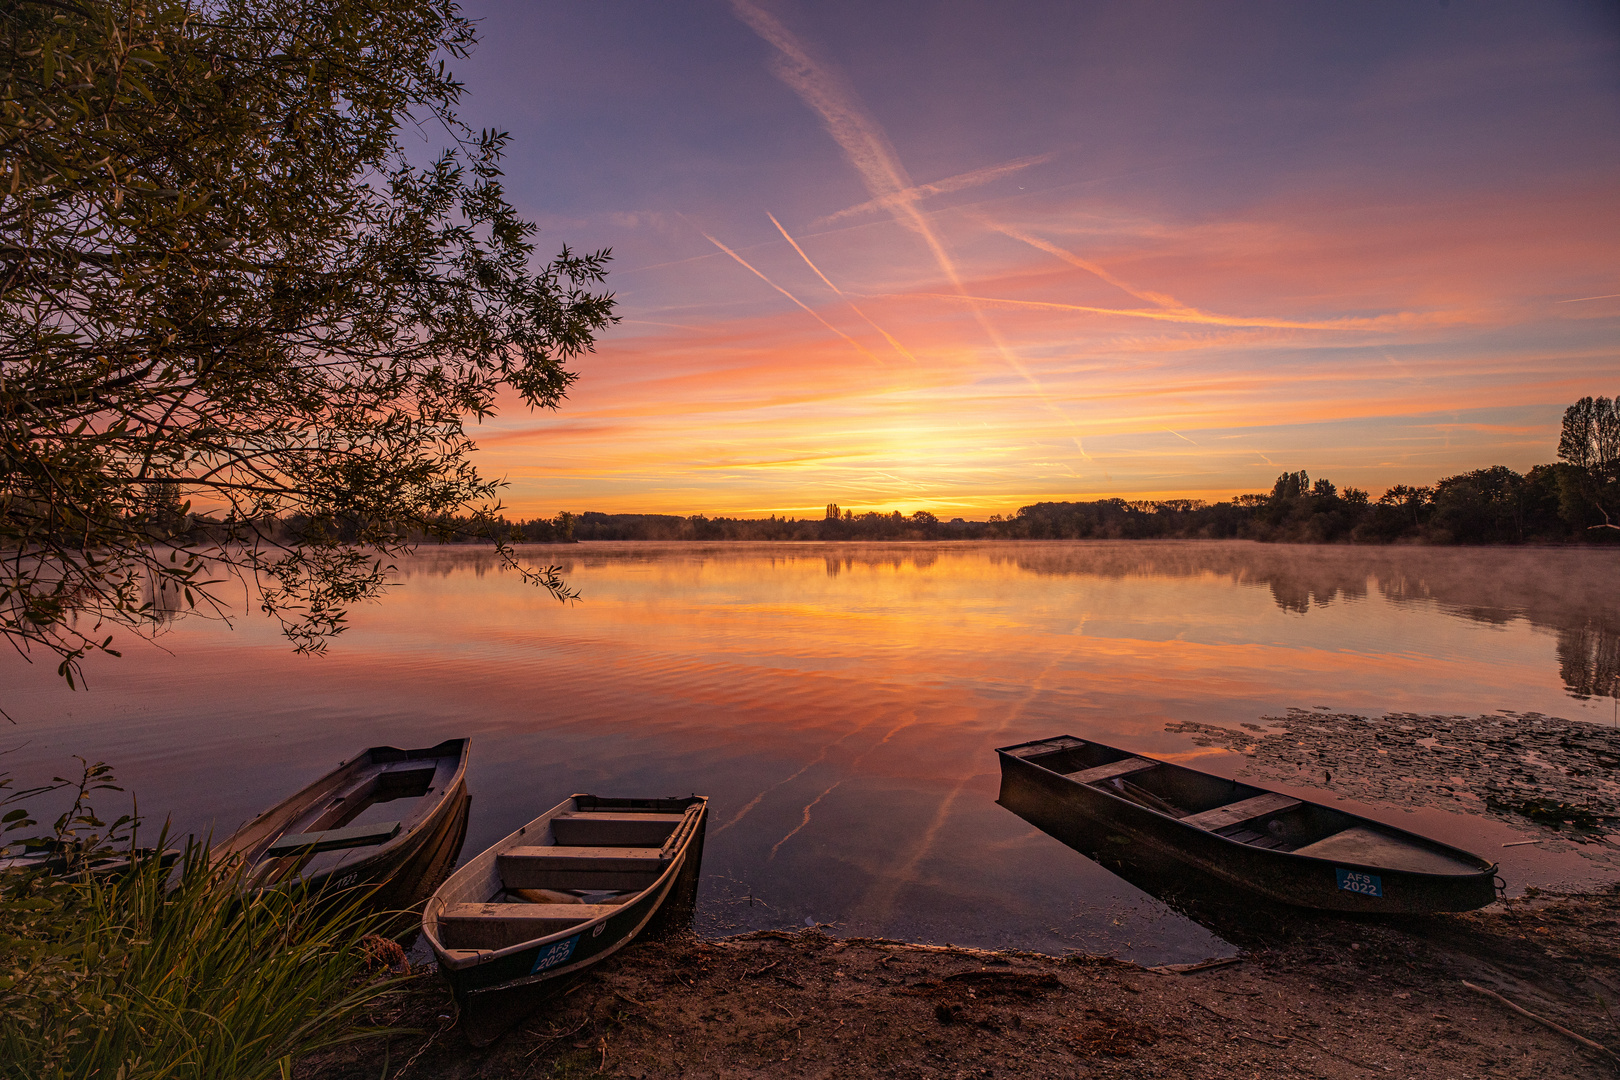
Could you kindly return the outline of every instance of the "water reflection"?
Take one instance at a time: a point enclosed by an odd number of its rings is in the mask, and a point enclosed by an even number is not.
[[[1557,650],[1561,676],[1573,696],[1583,700],[1596,696],[1620,697],[1620,631],[1600,621],[1586,626],[1559,630]]]
[[[995,746],[1067,732],[1232,775],[1242,761],[1165,726],[1176,722],[1238,726],[1298,706],[1364,714],[1538,712],[1608,722],[1620,606],[1620,552],[1301,548],[1220,543],[1038,543],[943,545],[588,544],[528,549],[532,562],[558,563],[583,602],[563,605],[504,572],[487,548],[427,548],[400,564],[404,582],[380,604],[360,608],[326,657],[294,657],[273,626],[247,615],[227,626],[180,617],[155,651],[124,642],[125,659],[92,665],[90,694],[69,694],[48,668],[0,658],[0,679],[22,748],[5,763],[13,774],[65,775],[74,753],[112,762],[152,819],[172,813],[180,830],[221,835],[361,745],[475,738],[467,781],[478,802],[467,827],[467,851],[478,851],[570,793],[711,795],[712,817],[696,923],[706,934],[820,921],[850,932],[978,945],[1113,952],[1152,963],[1198,961],[1221,947],[1211,934],[1103,869],[1076,857],[997,807]]]
[[[1031,821],[1055,839],[1186,918],[1202,926],[1218,937],[1220,955],[1230,955],[1234,950],[1228,942],[1247,945],[1256,935],[1256,930],[1268,930],[1300,920],[1301,910],[1278,904],[1252,892],[1240,890],[1189,863],[1174,858],[1082,816],[1073,814],[1061,817]]]

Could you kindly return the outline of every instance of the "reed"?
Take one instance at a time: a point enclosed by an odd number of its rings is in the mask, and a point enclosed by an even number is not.
[[[0,1075],[34,1078],[100,1078],[122,1080],[289,1077],[296,1059],[318,1049],[373,1036],[379,1031],[363,1025],[360,1013],[401,981],[370,976],[364,940],[383,917],[367,913],[362,892],[314,898],[280,890],[243,894],[241,866],[210,864],[205,845],[191,842],[171,866],[156,858],[132,858],[115,873],[54,875],[13,872],[0,877]]]

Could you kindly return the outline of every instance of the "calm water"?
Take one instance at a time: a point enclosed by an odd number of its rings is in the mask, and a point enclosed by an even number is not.
[[[1242,761],[1163,730],[1185,719],[1233,726],[1297,706],[1368,712],[1478,713],[1503,708],[1611,723],[1620,625],[1620,552],[1307,548],[1175,542],[936,545],[585,545],[531,550],[533,560],[560,562],[584,602],[564,607],[499,569],[488,551],[429,548],[402,564],[403,582],[383,603],[360,609],[326,657],[296,658],[270,625],[250,614],[234,626],[182,618],[152,646],[126,640],[124,659],[92,662],[90,692],[67,692],[49,664],[0,659],[4,706],[17,720],[4,768],[23,780],[71,768],[74,753],[113,763],[149,819],[171,815],[181,831],[226,831],[367,744],[425,745],[462,733],[473,738],[468,856],[569,793],[712,795],[699,921],[708,933],[821,921],[857,933],[989,946],[1106,951],[1148,962],[1194,960],[1226,951],[1220,940],[996,806],[996,746],[1058,733],[1082,735],[1234,775]],[[1483,819],[1371,806],[1372,814],[1501,856],[1510,884],[1580,879],[1589,866],[1499,845],[1517,836]]]

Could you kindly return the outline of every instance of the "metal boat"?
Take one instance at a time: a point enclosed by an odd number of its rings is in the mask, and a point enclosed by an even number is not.
[[[425,905],[422,930],[461,1008],[469,1040],[483,1046],[566,977],[608,957],[654,924],[689,918],[701,865],[707,806],[706,797],[663,799],[603,798],[581,794],[565,800],[489,848],[453,873]]]
[[[245,864],[244,883],[247,889],[299,886],[314,891],[377,886],[379,902],[388,902],[390,885],[397,877],[414,875],[414,867],[448,844],[458,848],[465,829],[467,793],[465,779],[469,740],[459,737],[428,748],[404,749],[387,746],[369,748],[253,819],[210,851],[212,861],[240,858]]]
[[[1061,840],[1079,824],[1102,825],[1158,853],[1195,868],[1231,886],[1299,907],[1357,913],[1413,913],[1473,910],[1496,898],[1496,865],[1464,850],[1344,811],[1076,737],[1060,736],[999,748],[1002,781],[998,803]]]

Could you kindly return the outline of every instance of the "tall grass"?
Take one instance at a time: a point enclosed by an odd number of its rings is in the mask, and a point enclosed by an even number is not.
[[[290,1076],[293,1061],[312,1051],[373,1034],[357,1024],[358,1014],[397,982],[369,977],[363,938],[378,925],[378,917],[366,913],[360,893],[314,899],[279,890],[244,896],[240,865],[210,865],[205,845],[188,842],[177,864],[164,867],[157,858],[132,859],[118,874],[0,873],[0,1075],[42,1080],[93,1078],[100,1080],[244,1080]]]

